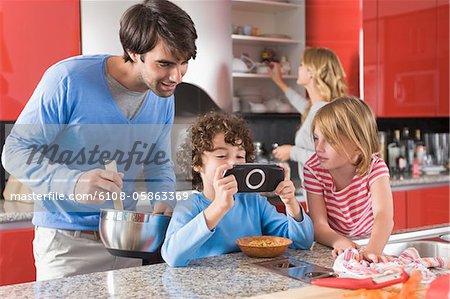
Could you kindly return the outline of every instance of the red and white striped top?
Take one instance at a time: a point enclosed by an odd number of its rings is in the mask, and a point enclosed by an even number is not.
[[[328,221],[330,227],[345,236],[357,236],[371,232],[373,226],[374,218],[373,214],[370,187],[376,180],[382,177],[389,176],[389,170],[385,162],[377,156],[373,156],[370,169],[368,175],[362,177],[355,175],[350,184],[341,190],[337,191],[330,173],[321,166],[316,154],[313,154],[306,164],[304,170],[304,187],[307,192],[323,195],[327,211]]]

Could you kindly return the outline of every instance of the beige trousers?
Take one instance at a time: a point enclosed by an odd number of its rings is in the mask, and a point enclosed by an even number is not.
[[[33,241],[33,247],[37,276],[37,281],[60,278],[74,275],[105,271],[124,268],[140,266],[143,264],[141,259],[117,257],[112,255],[108,252],[99,238],[92,234],[88,234],[77,231],[73,231],[36,227],[35,230],[35,237]]]

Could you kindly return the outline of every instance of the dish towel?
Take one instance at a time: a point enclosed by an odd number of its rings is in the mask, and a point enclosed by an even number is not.
[[[427,268],[438,267],[446,269],[450,269],[450,259],[447,257],[444,258],[440,257],[421,257],[416,249],[411,247],[404,250],[404,251],[401,255],[389,262],[385,263],[374,263],[363,260],[360,259],[358,250],[353,248],[348,248],[336,258],[332,269],[341,277],[364,278],[381,275],[391,274],[396,272],[400,272],[403,268],[409,275],[412,270],[419,270],[422,274],[422,283],[429,283],[437,276]]]

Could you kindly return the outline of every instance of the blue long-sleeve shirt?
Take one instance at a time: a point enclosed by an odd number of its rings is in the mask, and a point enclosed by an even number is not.
[[[148,190],[154,192],[175,191],[175,177],[171,158],[170,133],[174,117],[174,97],[161,98],[149,90],[139,111],[130,121],[122,112],[110,91],[105,78],[105,67],[108,55],[76,56],[75,57],[61,61],[48,69],[19,117],[3,148],[2,162],[6,170],[41,196],[35,203],[35,211],[32,222],[36,225],[50,228],[80,230],[98,230],[100,208],[113,208],[112,200],[106,201],[102,205],[84,204],[71,199],[78,179],[83,172],[98,168],[104,169],[102,162],[108,159],[116,160],[119,172],[124,173],[123,193],[119,195],[123,200],[124,208],[130,210],[135,208],[138,197],[135,193],[134,183],[140,172],[144,172]],[[58,198],[52,198],[57,193]]]
[[[243,237],[258,235],[271,235],[289,238],[293,241],[291,248],[309,249],[313,241],[313,223],[307,214],[303,212],[303,219],[300,223],[293,218],[277,212],[275,207],[269,203],[265,197],[255,193],[239,193],[234,196],[234,205],[225,215],[213,230],[208,229],[203,212],[211,203],[202,193],[194,193],[188,200],[179,202],[175,208],[162,248],[162,258],[171,266],[186,266],[193,259],[224,254],[239,251],[236,240]]]

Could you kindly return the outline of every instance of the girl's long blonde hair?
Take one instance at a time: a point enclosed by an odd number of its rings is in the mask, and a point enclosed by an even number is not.
[[[325,48],[318,48],[308,47],[303,51],[302,60],[303,64],[311,73],[313,82],[314,82],[318,89],[321,97],[324,101],[330,102],[335,98],[340,97],[345,95],[347,91],[347,86],[345,80],[345,73],[338,57],[332,50]],[[302,121],[306,118],[311,106],[311,101],[305,112],[302,116]]]
[[[370,107],[363,101],[356,97],[348,96],[343,96],[335,99],[330,103],[319,109],[314,118],[312,124],[312,133],[316,128],[321,132],[325,139],[336,151],[345,153],[349,158],[353,153],[349,153],[348,143],[346,149],[346,141],[353,145],[357,149],[359,156],[354,165],[356,168],[356,174],[362,177],[368,174],[371,164],[372,156],[379,153],[379,146],[376,119],[374,114]]]

